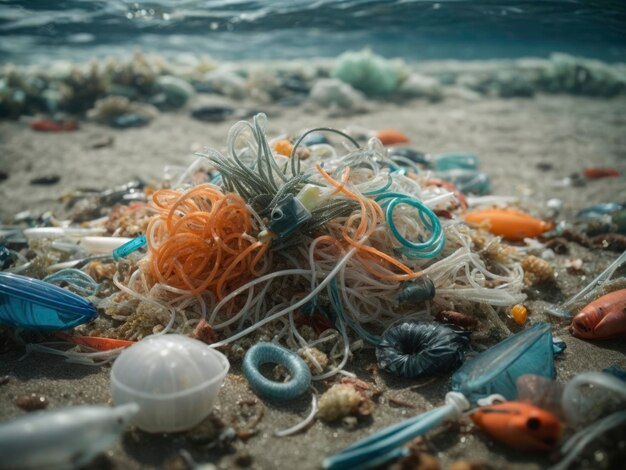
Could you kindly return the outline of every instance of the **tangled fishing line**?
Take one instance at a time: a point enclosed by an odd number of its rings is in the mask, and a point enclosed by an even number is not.
[[[173,187],[156,190],[149,203],[152,216],[145,230],[147,253],[135,252],[115,266],[109,288],[92,295],[103,315],[82,331],[88,335],[136,340],[148,334],[210,332],[212,347],[222,347],[256,334],[300,352],[310,361],[314,379],[324,379],[342,371],[349,359],[351,343],[358,340],[378,346],[382,332],[401,319],[430,317],[442,309],[459,309],[494,319],[494,308],[510,306],[523,300],[524,273],[516,256],[489,257],[487,248],[477,249],[474,242],[476,234],[459,216],[466,205],[461,193],[434,183],[430,173],[421,173],[415,164],[399,165],[375,137],[362,146],[350,136],[334,129],[320,128],[306,132],[290,146],[290,155],[281,155],[265,135],[266,116],[259,114],[251,122],[239,122],[229,131],[226,154],[209,148],[183,173]],[[314,132],[342,138],[343,146],[307,145],[306,137]],[[191,184],[193,173],[208,163],[213,176],[211,183]],[[324,366],[311,351],[325,348],[333,362]],[[428,297],[419,297],[426,277],[435,291]],[[112,359],[118,351],[112,349],[107,357]]]

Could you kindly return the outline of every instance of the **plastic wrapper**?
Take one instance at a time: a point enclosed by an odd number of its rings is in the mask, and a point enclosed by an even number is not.
[[[538,407],[549,411],[562,419],[564,416],[562,405],[562,398],[564,386],[560,383],[541,376],[527,374],[519,377],[516,382],[518,395],[517,399],[520,401],[530,403]]]
[[[463,393],[470,401],[475,402],[480,398],[494,394],[500,394],[510,401],[517,398],[516,380],[524,374],[532,374],[554,379],[555,373],[551,328],[549,324],[540,322],[525,330],[508,338],[472,359],[467,361],[451,378],[451,390]]]
[[[588,425],[601,418],[605,417],[626,407],[626,383],[612,375],[600,372],[588,372],[577,375],[567,383],[563,392],[562,406],[566,417],[569,424],[576,428]]]

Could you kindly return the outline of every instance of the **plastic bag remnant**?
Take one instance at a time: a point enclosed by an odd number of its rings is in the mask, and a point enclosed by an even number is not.
[[[404,377],[413,378],[453,370],[460,366],[464,360],[465,353],[469,348],[469,333],[433,322],[405,322],[388,329],[383,335],[383,339],[376,351],[379,366],[392,374]]]
[[[493,394],[500,394],[509,400],[514,400],[517,396],[516,379],[525,374],[532,374],[554,379],[555,374],[551,328],[549,324],[540,322],[525,330],[508,338],[472,359],[467,361],[451,378],[451,390],[462,392],[470,401],[475,402],[480,398]]]
[[[577,375],[566,384],[563,393],[562,404],[565,415],[569,424],[575,427],[587,425],[605,416],[622,409],[626,406],[626,383],[610,374],[598,372],[585,372]]]
[[[530,403],[538,407],[551,412],[563,420],[564,412],[562,406],[562,397],[564,388],[563,384],[542,376],[526,374],[519,377],[516,382],[519,401]]]

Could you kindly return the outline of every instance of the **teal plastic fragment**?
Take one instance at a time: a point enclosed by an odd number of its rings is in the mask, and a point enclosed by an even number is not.
[[[478,167],[479,160],[476,155],[468,153],[444,153],[434,157],[434,169],[437,171],[444,171],[454,169],[463,169],[476,170]]]
[[[279,236],[279,238],[283,238],[291,234],[301,225],[312,217],[311,214],[301,202],[291,194],[287,194],[283,199],[278,202],[271,212],[271,219],[268,228]]]
[[[621,204],[613,202],[603,203],[588,207],[579,211],[576,216],[579,219],[583,219],[590,220],[594,219],[617,212],[625,208],[625,206]]]
[[[451,182],[456,186],[458,190],[465,194],[471,194],[482,195],[490,193],[490,181],[487,174],[475,170],[467,169],[452,169],[436,173],[442,179]]]
[[[80,270],[73,268],[67,268],[56,272],[44,278],[43,281],[54,284],[67,284],[73,288],[78,294],[86,296],[95,295],[101,286],[90,276],[86,273]]]
[[[506,339],[472,359],[466,361],[453,375],[451,379],[450,389],[462,393],[471,401],[476,403],[478,399],[494,394],[500,394],[508,400],[514,400],[517,396],[516,382],[519,377],[526,374],[532,374],[554,379],[555,375],[553,344],[551,328],[548,323],[540,322]]]
[[[135,238],[115,249],[112,254],[114,260],[117,261],[121,258],[124,258],[141,248],[147,244],[146,235],[142,235]]]

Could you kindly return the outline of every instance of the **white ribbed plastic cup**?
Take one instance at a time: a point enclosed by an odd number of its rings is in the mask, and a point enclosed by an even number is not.
[[[230,367],[228,360],[224,355],[201,342],[182,335],[167,334],[151,336],[124,350],[114,363],[111,373],[111,382],[113,401],[116,405],[134,402],[139,405],[140,411],[131,422],[139,428],[148,432],[175,432],[187,430],[198,424],[209,415],[216,401],[219,390]]]

